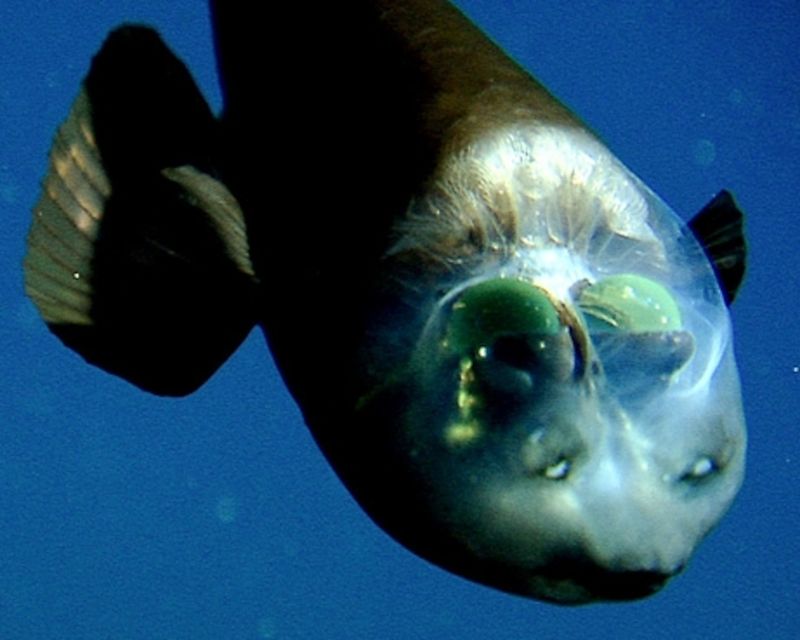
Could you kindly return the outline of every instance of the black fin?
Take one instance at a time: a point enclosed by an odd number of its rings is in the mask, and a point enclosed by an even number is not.
[[[698,239],[712,263],[726,303],[729,306],[734,300],[743,280],[746,267],[746,246],[743,227],[743,214],[729,191],[722,190],[687,224]]]
[[[255,280],[249,258],[244,220],[236,200],[214,176],[216,122],[184,65],[168,50],[154,30],[128,25],[112,32],[95,58],[69,115],[55,137],[40,200],[35,206],[25,262],[26,289],[51,330],[66,344],[89,361],[149,391],[164,395],[183,395],[196,389],[224,362],[252,328]]]

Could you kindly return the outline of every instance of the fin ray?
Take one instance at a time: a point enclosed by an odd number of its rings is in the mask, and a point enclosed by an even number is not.
[[[217,124],[185,67],[149,28],[130,26],[112,32],[96,57],[69,114],[54,136],[48,173],[34,209],[25,262],[25,289],[54,334],[88,361],[147,390],[164,395],[183,395],[199,387],[227,358],[255,324],[255,275],[250,263],[246,224],[237,200],[214,173]]]

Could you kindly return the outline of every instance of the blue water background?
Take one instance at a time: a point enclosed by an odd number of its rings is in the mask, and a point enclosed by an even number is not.
[[[784,639],[800,637],[800,377],[798,180],[800,176],[800,4],[795,0],[620,1],[578,0],[462,0],[466,11],[608,142],[617,155],[687,219],[723,185],[733,189],[746,212],[751,266],[733,312],[750,434],[747,482],[729,515],[701,548],[686,572],[654,598],[631,604],[562,608],[505,595],[452,576],[409,554],[374,526],[354,503],[316,449],[273,366],[261,335],[257,332],[207,386],[187,400],[159,400],[86,365],[48,333],[23,295],[20,268],[28,222],[54,129],[67,112],[89,60],[109,28],[126,19],[152,23],[187,63],[215,108],[220,106],[207,13],[202,1],[4,0],[0,8],[0,208],[3,224],[0,275],[0,640],[448,639]],[[264,38],[292,38],[296,47],[305,47],[303,25],[264,22]],[[273,92],[265,76],[252,78]]]

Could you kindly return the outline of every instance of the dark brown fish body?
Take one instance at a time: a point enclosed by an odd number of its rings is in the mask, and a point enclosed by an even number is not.
[[[263,39],[263,18],[239,4],[211,2],[225,107],[214,119],[183,66],[146,27],[115,30],[96,57],[72,112],[56,138],[42,198],[36,208],[26,267],[27,288],[53,332],[86,359],[156,394],[190,393],[217,369],[256,323],[262,325],[279,368],[322,449],[351,492],[375,521],[413,551],[456,573],[507,591],[566,603],[643,597],[683,567],[697,543],[725,512],[742,479],[745,435],[727,309],[741,279],[744,259],[740,216],[728,194],[720,196],[691,223],[701,241],[576,118],[453,7],[442,0],[356,1],[274,11],[274,27],[302,28],[298,52],[288,52],[285,38]]]

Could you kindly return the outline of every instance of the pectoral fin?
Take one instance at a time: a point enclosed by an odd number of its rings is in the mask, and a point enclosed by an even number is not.
[[[722,190],[689,222],[689,226],[702,245],[714,267],[726,304],[730,306],[734,300],[742,282],[746,266],[746,245],[743,228],[743,214],[729,191]]]
[[[141,27],[124,27],[113,32],[95,58],[69,115],[57,133],[50,154],[50,167],[32,220],[25,263],[25,288],[54,334],[88,361],[147,390],[164,395],[182,395],[196,389],[223,363],[253,326],[254,277],[248,254],[245,223],[236,199],[216,177],[214,162],[217,124],[184,65],[165,46],[154,31]]]

